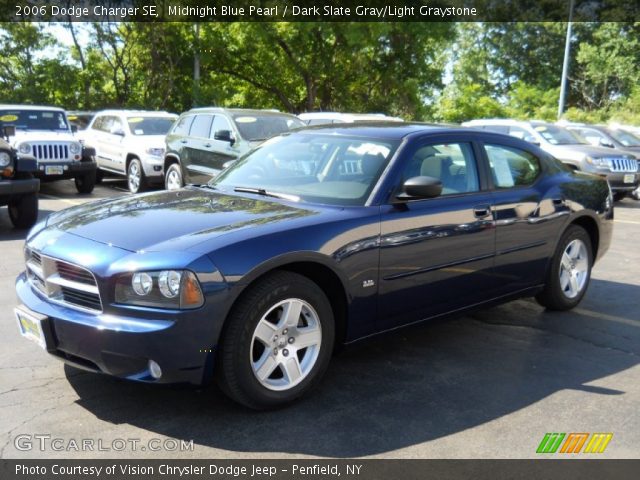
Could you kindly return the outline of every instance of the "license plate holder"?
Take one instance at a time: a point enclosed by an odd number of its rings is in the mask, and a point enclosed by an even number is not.
[[[49,317],[37,314],[34,312],[27,311],[23,308],[15,307],[14,312],[18,325],[19,330],[22,336],[36,343],[42,348],[46,350],[47,348],[42,322]]]
[[[629,184],[634,183],[635,179],[635,174],[625,174],[623,178],[623,182],[626,184]]]
[[[62,175],[64,171],[63,166],[59,165],[49,165],[45,166],[45,174],[48,175]]]

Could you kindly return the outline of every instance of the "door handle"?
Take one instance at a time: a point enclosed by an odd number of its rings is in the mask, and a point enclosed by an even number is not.
[[[491,213],[491,209],[490,205],[478,205],[473,208],[474,216],[477,218],[484,218],[490,215]]]
[[[188,141],[186,139],[182,139],[181,141],[180,139],[180,143],[186,144]]]
[[[204,143],[204,147],[209,148],[212,146],[210,143],[206,143],[205,145]]]

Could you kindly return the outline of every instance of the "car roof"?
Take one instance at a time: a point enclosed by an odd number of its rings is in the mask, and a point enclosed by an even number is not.
[[[52,110],[62,112],[65,110],[59,107],[47,106],[30,105],[8,104],[0,104],[0,109],[24,110],[36,111],[41,110]]]
[[[402,121],[402,119],[395,117],[390,117],[382,113],[352,113],[330,112],[306,112],[298,115],[299,118],[303,120],[321,119],[334,120],[369,120],[374,121],[379,120],[398,121]]]
[[[110,110],[104,110],[96,112],[95,111],[95,115],[136,115],[153,116],[157,116],[161,117],[168,116],[177,117],[177,115],[169,112],[163,111],[139,110],[130,110],[124,109],[118,110],[112,109]]]
[[[326,134],[390,139],[401,139],[410,135],[425,133],[468,133],[469,129],[457,126],[442,124],[410,123],[391,121],[375,121],[377,122],[356,123],[326,124],[308,127],[295,131],[302,134],[319,133]]]
[[[293,115],[288,113],[270,109],[250,109],[234,108],[212,107],[196,107],[184,113],[228,113],[234,115],[238,114],[253,115],[263,115],[284,116],[298,118]]]

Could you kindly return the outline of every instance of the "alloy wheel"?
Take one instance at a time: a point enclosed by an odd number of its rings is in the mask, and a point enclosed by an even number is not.
[[[131,192],[135,193],[139,191],[141,180],[141,171],[138,162],[132,161],[129,167],[128,183],[129,189]]]
[[[270,390],[281,391],[290,389],[302,382],[310,373],[317,361],[322,341],[322,331],[318,315],[311,305],[301,299],[291,298],[279,302],[271,307],[258,323],[252,337],[250,353],[250,359],[253,373],[262,386]]]
[[[589,266],[589,262],[587,249],[583,241],[579,239],[574,239],[567,245],[561,258],[559,274],[561,290],[567,298],[575,298],[581,293],[585,286],[588,278]]]

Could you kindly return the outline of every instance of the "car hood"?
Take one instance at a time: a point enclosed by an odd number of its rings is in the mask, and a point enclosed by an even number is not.
[[[321,209],[293,206],[288,203],[225,194],[194,187],[176,191],[162,191],[98,201],[70,208],[51,215],[46,222],[46,229],[54,229],[131,251],[153,251],[186,249],[215,237],[242,229],[253,229],[251,234],[256,234],[256,228],[273,228],[276,224],[280,227],[285,223],[299,222],[303,218],[319,214]]]
[[[39,131],[37,130],[27,131],[17,130],[15,136],[11,138],[10,143],[14,146],[22,142],[28,141],[41,142],[46,142],[51,141],[55,142],[62,141],[72,142],[74,141],[78,142],[79,140],[72,134],[68,132]]]

